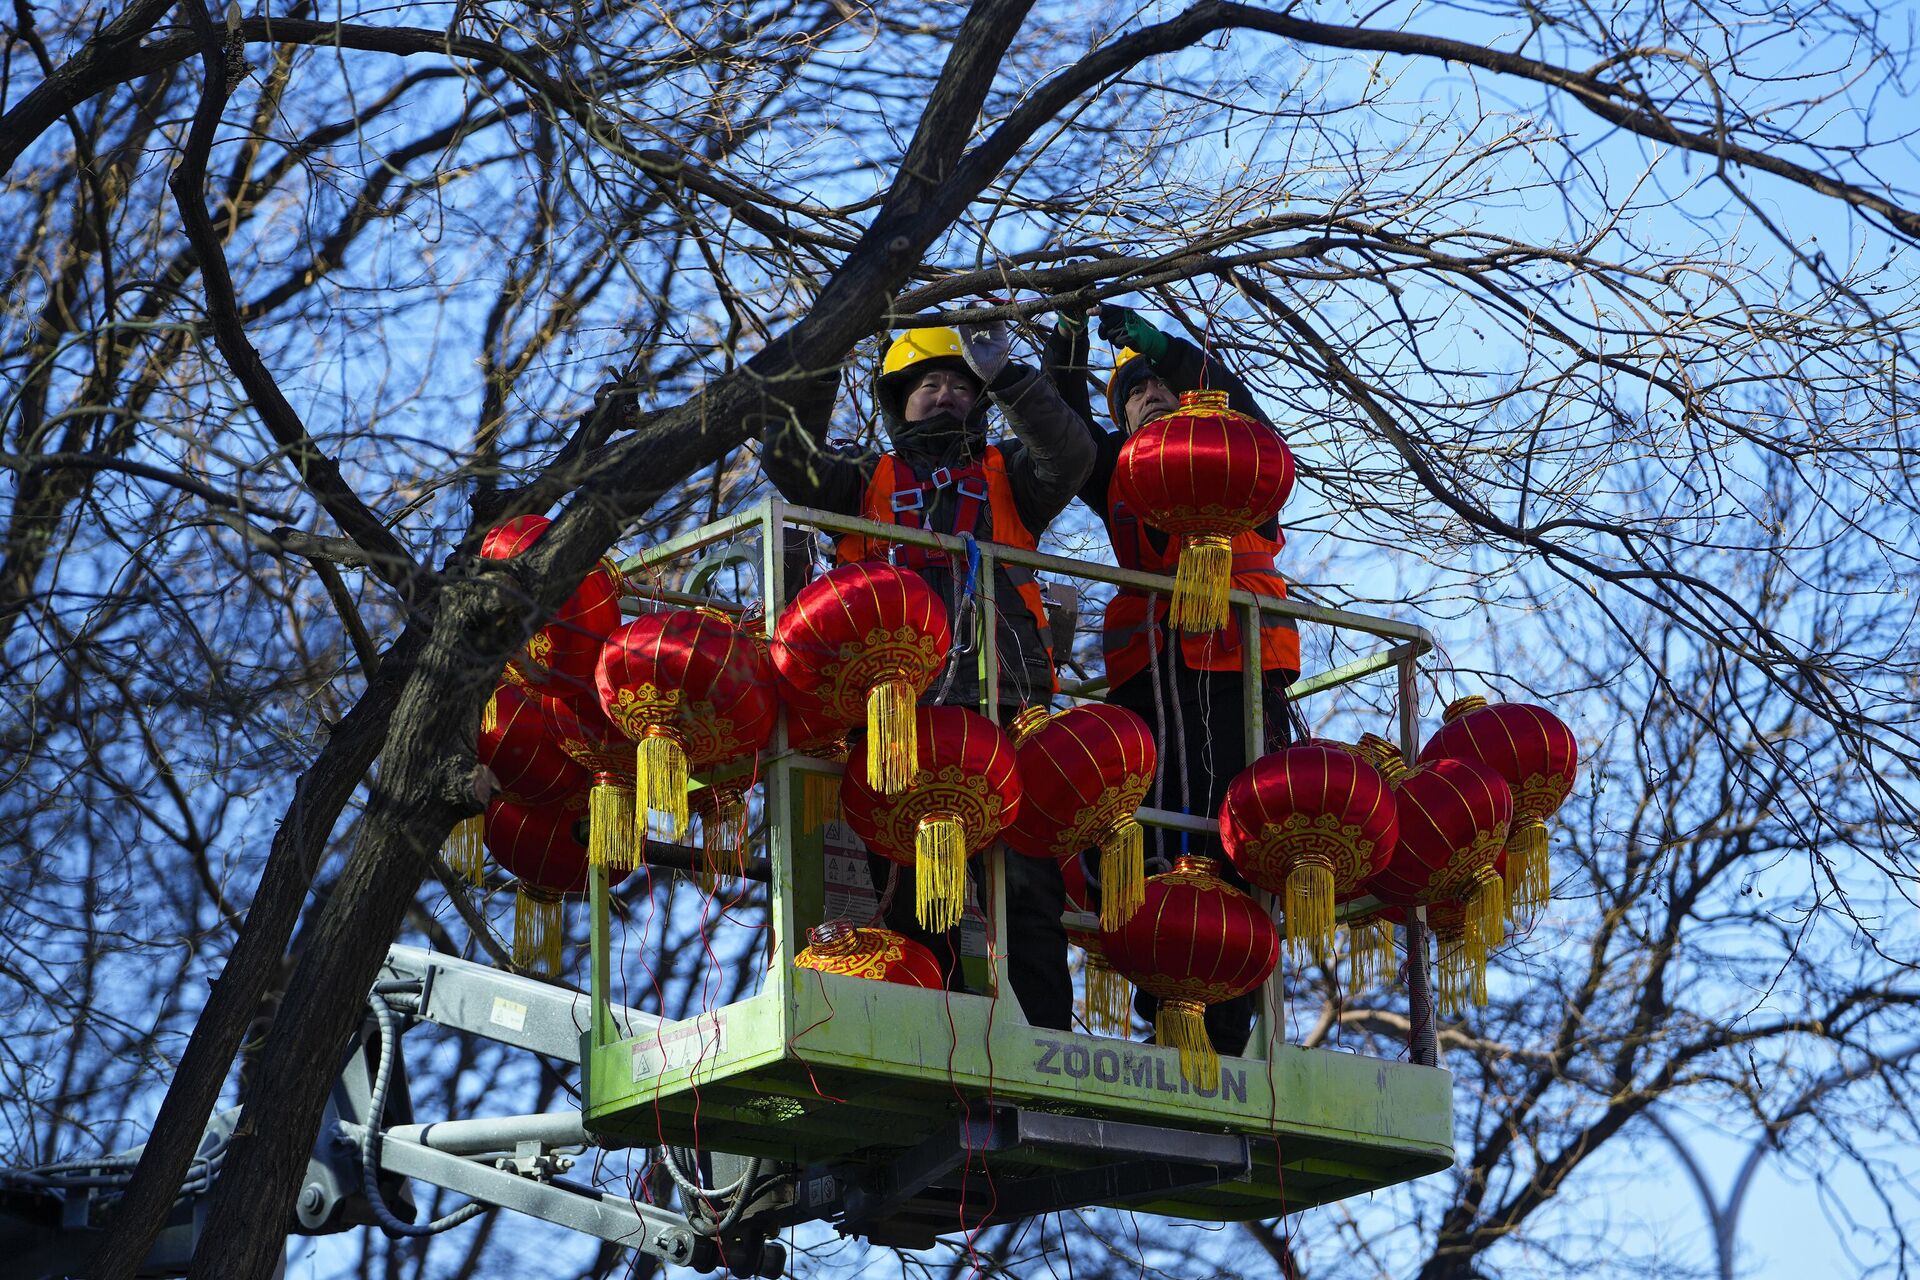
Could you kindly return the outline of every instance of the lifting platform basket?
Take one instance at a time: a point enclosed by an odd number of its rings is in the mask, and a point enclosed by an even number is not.
[[[609,892],[603,869],[592,878],[592,1020],[583,1037],[584,1124],[606,1146],[665,1144],[803,1169],[794,1203],[767,1209],[793,1219],[825,1217],[880,1242],[925,1245],[938,1233],[1060,1209],[1104,1205],[1197,1219],[1261,1219],[1368,1192],[1449,1167],[1453,1160],[1450,1075],[1434,1063],[1422,936],[1409,976],[1416,1033],[1406,1061],[1289,1045],[1276,1036],[1280,974],[1267,983],[1247,1057],[1222,1057],[1220,1087],[1204,1094],[1183,1079],[1174,1048],[1028,1026],[1010,992],[1001,948],[990,948],[986,985],[1010,998],[943,992],[798,969],[793,958],[824,914],[827,825],[802,813],[805,774],[836,774],[840,766],[786,750],[784,728],[757,768],[764,786],[769,922],[758,989],[745,998],[685,1020],[624,1028],[613,995]],[[630,567],[649,578],[665,565],[703,557],[686,582],[699,593],[715,565],[751,562],[767,602],[784,600],[782,551],[788,528],[806,526],[960,550],[959,540],[769,502],[650,550]],[[1397,672],[1401,737],[1412,745],[1414,665],[1432,644],[1422,627],[1291,602],[1260,602],[1236,590],[1250,673],[1258,670],[1259,609],[1368,637],[1379,649],[1294,686],[1298,698],[1388,669]],[[987,617],[996,559],[1056,574],[1167,591],[1172,579],[980,543],[978,576]],[[998,850],[987,853],[982,886],[990,936],[1005,937],[1005,883]],[[995,695],[994,627],[981,627],[979,650],[988,699]],[[1212,824],[1180,814],[1143,809],[1142,823],[1198,831]],[[1250,744],[1263,741],[1258,699],[1251,700],[1244,726]]]

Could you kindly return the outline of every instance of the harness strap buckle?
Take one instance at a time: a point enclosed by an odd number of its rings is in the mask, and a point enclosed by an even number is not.
[[[928,484],[935,490],[943,489],[953,484],[953,476],[950,467],[943,466],[934,470],[929,477]]]
[[[925,509],[926,499],[922,489],[916,488],[894,490],[890,496],[891,511],[896,514]]]

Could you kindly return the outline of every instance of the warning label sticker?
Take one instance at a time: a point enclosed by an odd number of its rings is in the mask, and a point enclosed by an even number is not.
[[[703,1014],[690,1022],[663,1026],[656,1034],[644,1036],[633,1045],[631,1052],[631,1080],[637,1083],[665,1074],[686,1069],[716,1057],[725,1049],[726,1025],[718,1014]]]

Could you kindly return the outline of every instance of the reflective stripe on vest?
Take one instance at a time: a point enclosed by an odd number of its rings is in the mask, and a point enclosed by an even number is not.
[[[950,471],[945,481],[955,486],[976,476],[984,478],[993,542],[1025,550],[1037,550],[1037,540],[1020,519],[1001,449],[988,445],[981,463]],[[882,455],[864,491],[860,516],[876,522],[924,527],[919,513],[931,508],[932,498],[923,496],[920,506],[897,511],[894,494],[917,491],[924,495],[947,485],[936,481],[921,482],[913,470],[892,454]],[[1033,620],[1052,669],[1053,644],[1044,602],[1034,573],[1023,566],[999,564],[998,569],[1012,585]],[[917,566],[902,559],[903,567],[925,567],[928,557],[943,554],[849,533],[836,540],[836,560],[842,564],[862,560],[887,560],[897,551],[921,550]],[[962,493],[954,511],[956,527],[964,519],[967,527],[933,531],[958,535],[975,533],[980,505]],[[1057,673],[1052,686],[1058,691]]]
[[[1145,669],[1151,653],[1147,635],[1146,593],[1122,587],[1108,603],[1103,622],[1102,644],[1109,687],[1123,683]],[[1171,575],[1175,570],[1180,539],[1168,537],[1166,551],[1155,551],[1144,523],[1118,496],[1117,479],[1109,485],[1109,533],[1120,567]],[[1274,557],[1285,544],[1250,530],[1232,539],[1232,587],[1263,596],[1286,599],[1285,581],[1274,568]],[[1224,629],[1206,634],[1181,633],[1182,655],[1189,670],[1234,671],[1241,669],[1240,610],[1235,606]],[[1261,629],[1261,667],[1266,670],[1300,670],[1298,629],[1290,617],[1270,620]],[[1161,625],[1169,612],[1170,599],[1163,593],[1155,604],[1154,625]]]

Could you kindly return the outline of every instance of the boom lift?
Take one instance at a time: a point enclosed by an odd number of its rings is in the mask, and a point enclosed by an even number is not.
[[[787,750],[784,727],[760,763],[767,855],[748,875],[767,880],[771,916],[758,990],[687,1019],[668,1019],[615,1003],[609,881],[602,867],[591,876],[591,990],[585,994],[413,946],[392,946],[326,1114],[290,1230],[312,1235],[372,1225],[399,1235],[447,1229],[489,1205],[514,1210],[696,1271],[777,1277],[785,1268],[781,1231],[811,1221],[885,1245],[928,1247],[939,1235],[1061,1210],[1105,1206],[1215,1221],[1264,1218],[1367,1192],[1449,1167],[1452,1160],[1450,1075],[1436,1066],[1423,919],[1408,927],[1409,1062],[1299,1048],[1281,1040],[1278,975],[1267,984],[1247,1057],[1222,1059],[1219,1087],[1203,1094],[1182,1077],[1175,1049],[1028,1026],[1016,1000],[914,988],[795,968],[797,950],[826,913],[825,827],[802,812],[803,776],[836,774],[840,766]],[[1167,592],[1172,579],[793,507],[775,499],[657,546],[625,566],[644,578],[699,556],[670,601],[704,603],[718,569],[752,564],[770,613],[784,597],[786,530],[795,525],[917,543],[976,558],[982,615],[991,617],[994,563]],[[580,1068],[580,1111],[416,1123],[406,1097],[400,1033],[423,1022],[464,1031]],[[0,1246],[32,1276],[59,1276],[84,1261],[101,1210],[137,1160],[137,1152],[0,1176]],[[1413,755],[1415,665],[1432,643],[1420,626],[1234,592],[1253,689],[1262,610],[1384,641],[1384,647],[1295,685],[1296,700],[1387,669],[1398,673],[1399,737]],[[652,1148],[677,1189],[678,1213],[570,1178],[573,1161],[592,1146]],[[148,1263],[148,1275],[183,1275],[236,1111],[215,1116],[172,1224]],[[406,1178],[471,1196],[474,1205],[436,1223],[415,1225]],[[985,855],[985,912],[990,936],[1006,936],[1005,878],[998,851]],[[989,706],[996,695],[995,627],[979,626],[975,643]],[[1207,819],[1143,808],[1144,825],[1204,833]],[[1009,992],[1003,949],[991,947],[986,988]],[[1242,724],[1251,747],[1264,740],[1257,697]]]

